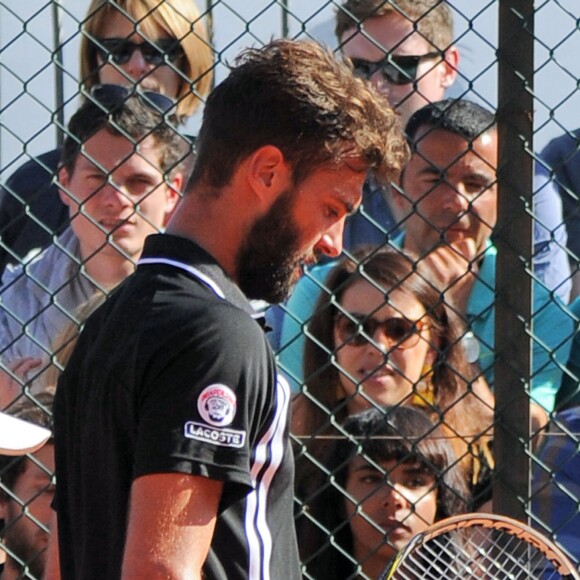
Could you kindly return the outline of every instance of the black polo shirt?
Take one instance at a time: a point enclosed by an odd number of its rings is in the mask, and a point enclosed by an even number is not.
[[[57,482],[56,508],[58,513],[62,575],[64,579],[116,578],[120,576],[130,489],[133,479],[146,474],[173,472],[200,475],[225,482],[212,546],[204,569],[205,578],[225,579],[268,578],[299,578],[299,568],[292,514],[293,463],[288,438],[289,385],[277,378],[271,350],[247,300],[212,257],[191,241],[168,234],[148,237],[138,269],[88,321],[59,384],[54,408]]]

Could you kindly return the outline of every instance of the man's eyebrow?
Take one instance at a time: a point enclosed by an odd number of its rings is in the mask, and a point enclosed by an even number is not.
[[[483,171],[475,171],[470,174],[469,177],[478,179],[487,183],[493,183],[497,181],[497,178],[490,168],[490,173]]]
[[[153,182],[157,182],[159,178],[158,174],[154,171],[150,172],[146,171],[139,171],[128,174],[128,179],[145,179]]]
[[[426,166],[420,169],[417,173],[417,175],[422,176],[436,176],[441,177],[446,174],[446,169],[438,167],[434,165],[430,162],[426,160],[427,164]]]
[[[101,164],[100,164],[93,157],[82,155],[77,158],[76,167],[81,170],[97,170],[103,174],[108,173]]]
[[[354,215],[363,201],[355,203],[357,204],[351,202],[347,199],[345,194],[341,192],[336,192],[334,197],[336,201],[342,205],[345,210],[346,216],[350,216]]]

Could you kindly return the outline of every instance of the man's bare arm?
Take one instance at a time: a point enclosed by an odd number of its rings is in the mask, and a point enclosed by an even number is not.
[[[143,476],[135,480],[132,486],[127,535],[123,564],[122,575],[123,580],[151,579],[201,579],[201,571],[210,547],[216,521],[218,507],[224,483],[203,477],[172,473],[164,473]]]

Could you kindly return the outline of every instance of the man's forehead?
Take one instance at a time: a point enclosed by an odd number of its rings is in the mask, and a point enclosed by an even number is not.
[[[137,142],[126,136],[112,133],[104,128],[86,141],[81,148],[77,161],[79,167],[103,168],[110,171],[133,163],[138,163],[142,160],[153,169],[160,167],[161,157],[160,150],[152,136],[148,136]]]
[[[353,149],[352,151],[348,151],[341,157],[340,161],[340,165],[345,166],[355,172],[360,173],[366,173],[368,169],[368,163]]]
[[[417,128],[412,147],[412,156],[415,160],[419,159],[431,164],[448,166],[474,159],[480,159],[492,168],[496,169],[497,151],[498,153],[497,130],[492,128],[484,132],[474,139],[470,140],[452,131],[440,128],[425,125]]]
[[[409,40],[418,41],[422,41],[426,44],[430,44],[424,36],[417,32],[414,26],[413,20],[406,17],[394,10],[378,16],[372,16],[364,19],[359,26],[354,26],[346,30],[343,34],[343,42],[355,37],[358,34],[385,48],[390,50]]]

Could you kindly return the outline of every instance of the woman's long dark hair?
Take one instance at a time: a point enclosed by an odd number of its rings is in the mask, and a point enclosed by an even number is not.
[[[356,456],[362,456],[378,463],[394,460],[401,464],[417,463],[437,479],[437,505],[436,520],[465,512],[468,504],[468,493],[465,480],[452,446],[441,426],[433,424],[428,416],[421,410],[411,407],[399,407],[373,408],[351,416],[344,424],[326,451],[324,464],[329,473],[312,482],[310,495],[303,500],[302,510],[297,519],[298,537],[302,560],[308,573],[306,577],[338,579],[356,577],[357,572],[353,554],[353,539],[345,505],[346,495],[345,488],[349,465]]]
[[[355,253],[354,259],[345,258],[332,270],[324,285],[327,290],[322,293],[317,303],[314,314],[308,325],[304,355],[304,373],[307,397],[315,400],[323,406],[314,405],[305,425],[307,432],[314,433],[327,423],[331,412],[339,422],[347,417],[345,402],[338,396],[340,380],[338,367],[334,360],[334,320],[345,291],[358,281],[366,280],[385,291],[385,303],[391,290],[400,290],[416,298],[426,311],[434,338],[433,343],[436,349],[432,380],[435,391],[435,403],[438,409],[452,415],[465,383],[467,365],[460,342],[461,331],[456,320],[452,318],[430,271],[416,264],[413,259],[401,251],[389,248],[371,250],[367,248]]]

